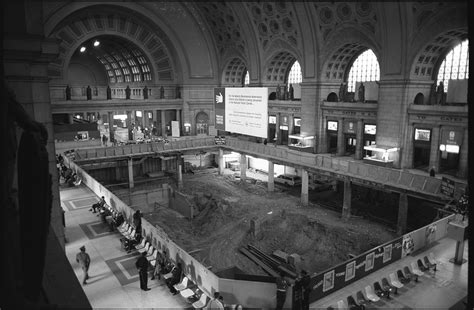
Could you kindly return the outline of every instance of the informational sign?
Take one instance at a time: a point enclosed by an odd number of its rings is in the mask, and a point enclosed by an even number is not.
[[[447,196],[452,197],[454,196],[455,186],[455,182],[452,180],[445,177],[442,177],[441,185],[440,189],[441,193]]]
[[[356,133],[357,123],[356,121],[352,120],[344,120],[344,133],[354,134]]]
[[[215,136],[215,144],[218,145],[224,145],[226,144],[226,140],[225,136]]]
[[[425,141],[429,142],[430,140],[430,138],[431,130],[427,129],[420,129],[416,128],[415,131],[415,140],[420,141]]]
[[[336,121],[328,121],[327,124],[327,130],[332,131],[337,131],[338,129],[338,122]]]
[[[216,129],[238,133],[256,137],[267,138],[268,120],[268,88],[245,87],[245,88],[214,88],[215,110],[215,118]]]
[[[365,124],[364,127],[364,134],[375,135],[376,133],[376,125],[370,124]]]
[[[171,127],[172,133],[172,137],[180,137],[180,130],[179,121],[171,121]]]

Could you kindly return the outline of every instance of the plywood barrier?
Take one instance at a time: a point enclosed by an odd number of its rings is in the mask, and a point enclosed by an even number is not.
[[[276,287],[274,283],[267,283],[255,281],[249,281],[221,279],[171,240],[161,227],[152,225],[146,219],[142,219],[142,228],[145,236],[160,251],[166,250],[168,257],[176,263],[180,262],[186,275],[202,289],[208,296],[212,296],[214,292],[219,291],[224,297],[227,303],[241,304],[246,308],[250,307],[255,308],[275,308],[275,301]],[[93,178],[79,166],[65,156],[65,160],[76,173],[82,177],[82,182],[98,196],[104,196],[107,203],[114,208],[123,213],[126,220],[132,224],[132,216],[135,211],[126,204],[115,195]],[[291,303],[291,291],[289,294],[286,306],[290,307]]]

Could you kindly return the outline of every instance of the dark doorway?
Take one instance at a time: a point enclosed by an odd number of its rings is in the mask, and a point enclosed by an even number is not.
[[[356,144],[357,143],[356,139],[356,135],[349,134],[345,134],[345,150],[346,155],[351,155],[355,154]]]
[[[419,144],[414,147],[414,168],[424,169],[428,169],[429,164],[430,152],[430,146],[419,143]]]
[[[337,133],[328,133],[328,153],[336,153],[337,151]]]

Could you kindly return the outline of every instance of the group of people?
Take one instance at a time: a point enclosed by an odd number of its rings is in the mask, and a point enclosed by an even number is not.
[[[66,184],[70,187],[80,185],[82,180],[73,169],[67,167],[64,163],[64,159],[61,154],[57,154],[56,157],[56,162],[58,173],[58,183],[60,183],[62,177],[64,181],[64,184]]]

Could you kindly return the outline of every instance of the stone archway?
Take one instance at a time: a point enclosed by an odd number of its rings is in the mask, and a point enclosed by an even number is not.
[[[196,120],[195,118],[196,124],[196,135],[208,135],[209,121],[209,117],[207,113],[200,111],[196,116]]]

